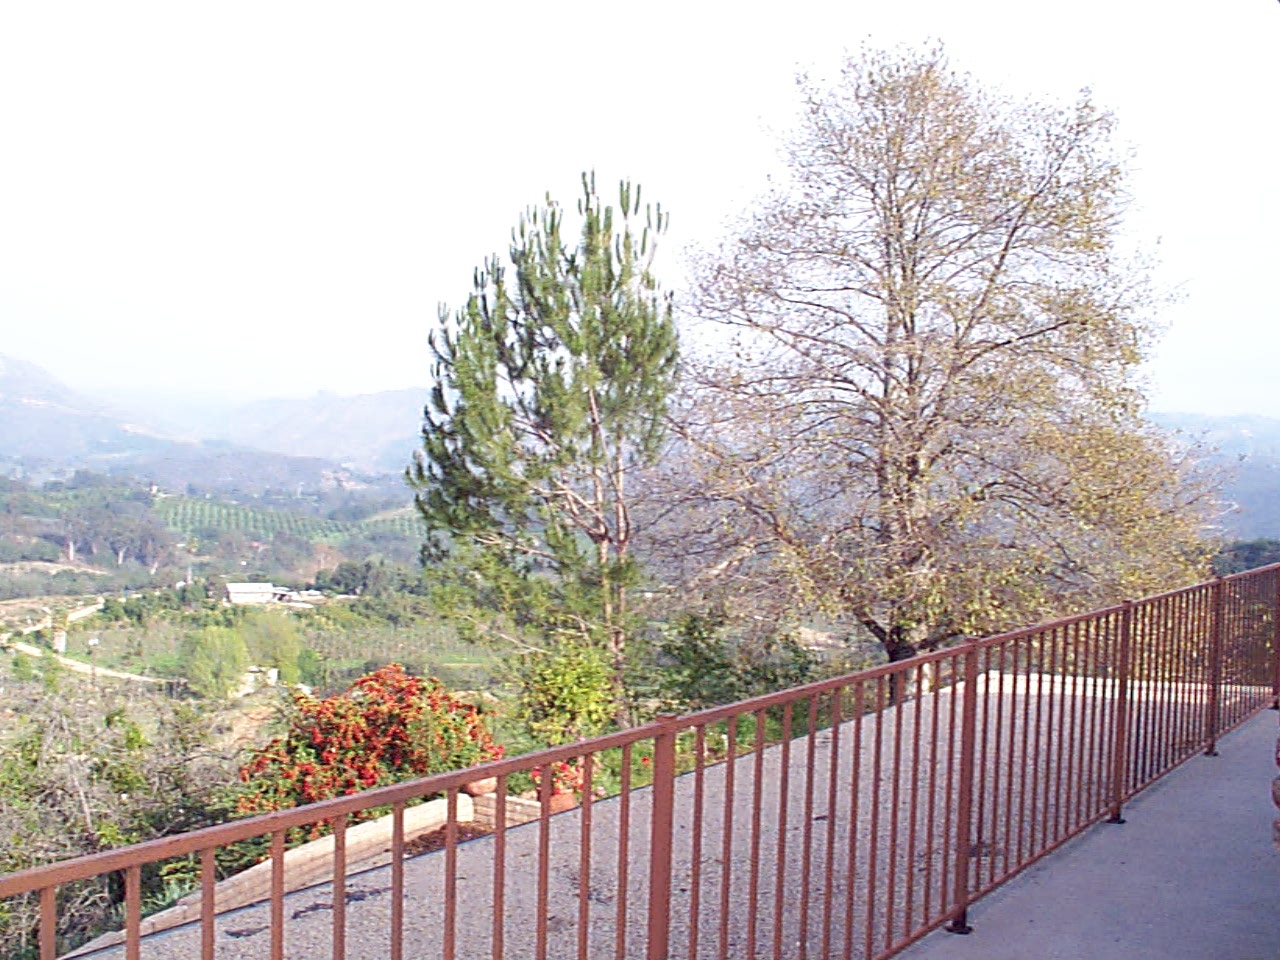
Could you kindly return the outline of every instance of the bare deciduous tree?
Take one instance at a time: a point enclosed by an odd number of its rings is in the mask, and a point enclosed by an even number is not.
[[[1145,273],[1116,256],[1116,236],[1123,204],[1122,169],[1110,144],[1112,120],[1083,98],[1071,109],[1057,111],[999,100],[951,70],[940,50],[917,54],[873,54],[850,61],[830,91],[803,80],[806,110],[790,149],[791,179],[748,218],[741,235],[703,262],[698,308],[702,316],[732,330],[732,349],[694,366],[697,397],[687,402],[680,446],[685,474],[679,486],[679,553],[686,585],[751,594],[792,610],[826,607],[863,625],[895,660],[948,640],[1183,580],[1202,560],[1197,538],[1203,511],[1163,438],[1144,425],[1133,373],[1153,335]]]

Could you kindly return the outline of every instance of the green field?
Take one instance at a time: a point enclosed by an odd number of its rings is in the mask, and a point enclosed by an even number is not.
[[[336,542],[348,536],[381,534],[421,540],[426,532],[420,518],[410,510],[397,511],[357,521],[343,521],[197,498],[172,496],[159,498],[151,509],[169,528],[190,537],[211,529],[235,531],[254,538],[268,539],[277,534],[293,535],[313,542]]]

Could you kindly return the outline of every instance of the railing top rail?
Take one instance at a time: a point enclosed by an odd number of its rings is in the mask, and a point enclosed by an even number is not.
[[[1220,579],[1228,581],[1250,577],[1280,569],[1280,563],[1275,563],[1225,576]]]
[[[924,664],[957,657],[972,648],[980,649],[1014,641],[1086,621],[1099,620],[1121,613],[1131,602],[1125,602],[980,638],[971,638],[956,644],[836,677],[680,716],[678,720],[680,727],[700,726],[818,695],[856,683],[870,681]],[[1131,605],[1148,604],[1206,589],[1221,581],[1227,582],[1252,577],[1280,569],[1280,562],[1220,578],[1216,578],[1133,601]]]

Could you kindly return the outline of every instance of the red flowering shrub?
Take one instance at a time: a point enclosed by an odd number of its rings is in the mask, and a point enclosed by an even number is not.
[[[236,813],[246,815],[287,808],[427,775],[454,770],[501,758],[503,750],[493,739],[476,707],[451,698],[437,679],[412,677],[396,663],[356,680],[345,692],[323,700],[295,691],[287,733],[254,752],[252,759],[241,769],[242,792],[237,801]]]
[[[576,758],[570,761],[557,761],[550,764],[552,794],[572,793],[580,797],[585,785],[585,771],[582,758]],[[542,768],[538,767],[531,771],[533,782],[540,787],[542,782]]]

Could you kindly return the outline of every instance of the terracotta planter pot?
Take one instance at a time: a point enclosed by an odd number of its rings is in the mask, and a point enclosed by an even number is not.
[[[578,805],[577,799],[574,793],[570,792],[552,793],[548,803],[549,812],[553,814],[564,812],[572,809]]]
[[[490,777],[465,784],[463,788],[466,793],[474,797],[490,794],[496,792],[497,786],[497,777]]]

